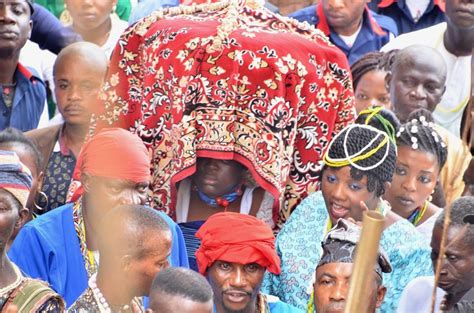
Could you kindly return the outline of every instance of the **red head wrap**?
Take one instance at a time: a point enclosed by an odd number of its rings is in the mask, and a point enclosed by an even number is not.
[[[126,130],[118,128],[107,128],[102,130],[85,143],[78,158],[73,178],[76,180],[80,180],[82,173],[87,173],[93,176],[97,176],[116,179],[122,179],[137,182],[148,182],[150,179],[150,159],[148,151],[142,140],[136,135]]]
[[[202,226],[196,234],[196,237],[201,240],[201,245],[196,254],[199,272],[204,275],[208,267],[218,260],[227,262],[245,264],[256,263],[275,274],[280,274],[280,260],[275,250],[274,242],[275,238],[270,227],[258,219],[252,216],[229,212],[213,214]]]

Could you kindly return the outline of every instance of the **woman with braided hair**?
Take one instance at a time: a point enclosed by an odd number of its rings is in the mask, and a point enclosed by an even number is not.
[[[410,221],[421,232],[430,239],[436,218],[440,212],[439,208],[431,202],[431,195],[434,191],[439,178],[440,172],[447,159],[447,148],[441,137],[434,128],[433,119],[429,111],[425,110],[417,110],[410,115],[407,122],[401,126],[396,135],[396,139],[398,150],[397,162],[391,186],[387,191],[384,198],[390,203],[394,212]]]
[[[321,244],[326,234],[338,220],[351,218],[360,222],[365,210],[376,210],[385,215],[386,224],[381,239],[381,246],[387,252],[393,267],[393,272],[383,277],[388,292],[380,309],[381,312],[394,312],[400,295],[406,284],[416,277],[433,273],[430,258],[430,250],[427,242],[411,223],[390,211],[390,206],[381,198],[389,187],[395,169],[397,153],[395,144],[387,133],[368,125],[353,124],[348,126],[333,138],[323,158],[324,163],[320,180],[321,190],[310,195],[298,205],[278,235],[276,242],[276,248],[282,262],[280,275],[267,274],[262,291],[278,296],[281,300],[305,310],[310,298],[312,281],[316,267],[321,256]]]
[[[389,109],[391,108],[390,97],[389,91],[387,88],[385,80],[386,75],[390,70],[391,65],[393,62],[395,54],[397,50],[394,50],[387,53],[375,51],[376,52],[369,52],[356,61],[351,67],[351,71],[353,79],[353,86],[355,98],[355,108],[358,113],[367,108],[380,106]]]

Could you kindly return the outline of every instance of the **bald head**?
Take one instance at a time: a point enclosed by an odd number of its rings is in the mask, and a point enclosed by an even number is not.
[[[106,56],[102,50],[96,45],[88,42],[78,42],[65,47],[59,54],[54,65],[53,72],[57,105],[66,125],[73,125],[87,128],[93,111],[98,104],[98,96],[106,74],[108,66],[108,61]]]
[[[103,72],[104,77],[107,70],[108,65],[108,61],[107,57],[102,49],[98,46],[92,43],[83,41],[85,42],[77,42],[69,45],[60,51],[56,59],[53,70],[53,75],[56,75],[57,68],[64,63],[73,62],[77,61],[78,59],[87,60],[91,67],[99,71]]]
[[[124,205],[115,208],[105,215],[101,223],[99,249],[102,257],[118,257],[124,255],[132,255],[137,258],[139,258],[149,252],[146,248],[148,239],[156,234],[161,237],[169,239],[171,236],[171,231],[166,221],[160,216],[158,212],[148,207],[139,205]]]
[[[404,123],[411,112],[421,108],[426,109],[433,112],[439,102],[440,102],[445,90],[445,85],[447,73],[447,68],[443,58],[437,50],[429,47],[418,45],[414,45],[399,51],[396,56],[391,72],[386,78],[390,94],[393,110],[399,119]]]
[[[444,85],[446,79],[447,71],[447,67],[445,62],[441,54],[435,49],[427,46],[417,45],[413,45],[401,50],[397,54],[395,58],[394,64],[392,66],[392,73],[396,72],[407,67],[413,67],[421,69],[425,69],[435,72],[437,76],[441,79]]]

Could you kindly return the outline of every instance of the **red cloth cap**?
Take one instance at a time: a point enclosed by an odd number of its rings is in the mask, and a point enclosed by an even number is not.
[[[137,135],[133,134],[126,130],[118,128],[105,128],[85,143],[78,158],[73,178],[76,180],[80,180],[82,173],[87,173],[93,176],[127,180],[135,182],[146,182],[150,181],[150,159],[148,151],[142,140]]]
[[[196,234],[196,237],[201,240],[201,246],[196,252],[196,257],[200,274],[204,275],[207,269],[217,260],[234,263],[245,264],[256,263],[265,268],[271,273],[278,274],[281,272],[280,265],[280,260],[275,250],[274,242],[275,238],[270,227],[260,220],[253,216],[230,212],[223,212],[212,215],[202,226]]]

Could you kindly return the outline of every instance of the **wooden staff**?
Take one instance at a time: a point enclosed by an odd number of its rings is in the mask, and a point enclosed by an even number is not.
[[[363,217],[361,236],[356,247],[357,251],[351,277],[349,290],[344,313],[367,312],[369,300],[369,295],[367,292],[369,285],[373,280],[375,266],[378,256],[380,239],[384,228],[385,220],[383,215],[374,211],[366,211]]]

